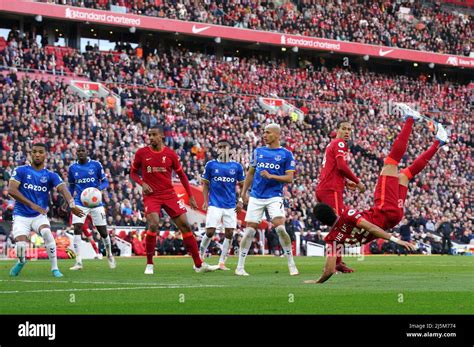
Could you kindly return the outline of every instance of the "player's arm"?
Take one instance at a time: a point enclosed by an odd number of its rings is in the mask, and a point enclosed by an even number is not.
[[[268,173],[268,171],[267,170],[263,170],[262,172],[261,170],[261,176],[268,179],[272,179],[277,181],[281,183],[292,183],[294,178],[294,170],[289,170],[285,172],[285,175],[276,175]]]
[[[178,155],[174,155],[173,158],[173,170],[175,171],[179,178],[187,194],[188,194],[190,207],[193,209],[197,209],[198,208],[197,203],[193,195],[190,184],[188,178],[183,169],[179,161]]]
[[[337,257],[334,255],[327,255],[326,260],[323,272],[321,276],[315,283],[323,283],[327,281],[336,271],[336,263]]]
[[[248,170],[242,187],[240,196],[239,201],[242,201],[242,203],[247,204],[248,202],[248,197],[247,193],[253,182],[254,177],[255,173],[255,168],[254,166],[250,166]]]
[[[141,173],[141,169],[142,163],[141,156],[139,152],[138,151],[135,155],[130,171],[130,178],[135,182],[142,187],[142,191],[144,195],[145,195],[149,194],[153,192],[152,188],[145,182],[142,180]]]
[[[336,154],[336,165],[338,170],[340,174],[349,180],[355,183],[355,185],[359,190],[362,194],[366,190],[365,186],[360,180],[352,171],[345,160],[345,154],[347,151],[347,145],[342,141],[338,143],[338,148]],[[353,185],[349,184],[349,188],[353,187]]]
[[[236,212],[239,213],[242,211],[243,207],[243,199],[239,198],[238,199],[236,207]],[[241,181],[238,182],[238,183],[240,190],[241,191],[242,191],[244,183],[245,180]]]
[[[205,212],[206,211],[208,207],[209,193],[209,182],[207,179],[203,178],[202,177],[202,181],[203,187],[202,185],[203,199],[203,203],[202,208]]]
[[[72,196],[67,188],[65,183],[63,182],[56,186],[56,187],[59,192],[65,199],[68,203],[72,213],[79,217],[83,217],[84,215],[83,211],[78,207],[75,205],[74,200]]]
[[[100,184],[98,188],[100,191],[104,190],[109,187],[109,182],[106,175],[105,176],[105,172],[101,164],[99,162],[100,178]]]
[[[46,215],[48,211],[44,209],[27,198],[19,191],[20,182],[14,179],[10,179],[9,182],[8,194],[12,197],[17,201],[23,204],[40,213]]]
[[[74,195],[75,187],[75,181],[74,176],[72,170],[72,166],[70,166],[68,170],[68,188],[71,195],[72,196]]]
[[[374,224],[362,218],[357,222],[357,226],[366,230],[378,238],[382,238],[396,243],[402,246],[408,250],[413,251],[415,250],[415,246],[412,244],[408,242],[403,241],[397,238],[386,232],[381,228]]]

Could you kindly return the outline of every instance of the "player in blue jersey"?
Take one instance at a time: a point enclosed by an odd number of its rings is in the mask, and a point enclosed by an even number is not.
[[[10,270],[10,276],[18,276],[26,262],[26,251],[28,247],[28,237],[31,229],[38,233],[43,237],[48,255],[51,262],[51,270],[54,277],[63,277],[57,266],[56,244],[55,240],[51,232],[50,225],[47,215],[49,196],[49,192],[56,187],[69,204],[72,213],[78,216],[83,216],[83,212],[75,205],[74,201],[65,184],[58,174],[48,170],[45,167],[45,161],[47,154],[46,145],[41,143],[37,143],[32,146],[31,158],[33,160],[31,165],[20,166],[15,169],[9,182],[9,188],[8,192],[16,201],[13,214],[13,224],[12,233],[16,243],[16,253],[18,260],[17,264]]]
[[[104,243],[106,249],[108,262],[110,268],[114,269],[116,265],[111,249],[111,242],[107,230],[106,215],[103,203],[99,206],[92,208],[84,207],[81,201],[80,197],[82,193],[86,188],[93,187],[97,188],[102,191],[107,188],[109,184],[102,166],[100,162],[88,158],[87,151],[85,146],[79,146],[77,150],[77,161],[69,167],[68,174],[69,189],[74,198],[75,203],[84,213],[83,217],[73,216],[72,223],[74,227],[74,250],[76,254],[76,264],[69,270],[82,270],[83,266],[81,254],[82,228],[88,214],[90,214],[94,225],[97,229]]]
[[[245,177],[242,165],[234,161],[229,160],[229,156],[230,144],[225,140],[219,140],[218,145],[219,156],[218,160],[211,160],[206,164],[204,174],[202,175],[204,203],[202,209],[207,211],[206,220],[206,232],[201,242],[200,249],[201,258],[204,259],[205,253],[218,226],[223,225],[225,232],[225,238],[218,266],[222,270],[229,270],[225,265],[226,258],[232,241],[234,231],[237,225],[237,214],[243,207],[242,203],[237,204],[236,186],[238,183],[242,189]]]
[[[293,182],[295,167],[295,162],[292,152],[280,146],[280,126],[273,122],[265,127],[263,138],[266,146],[258,148],[254,151],[241,194],[242,201],[248,205],[245,220],[247,224],[240,246],[238,265],[235,271],[235,275],[244,276],[250,275],[244,269],[245,260],[258,226],[262,219],[266,209],[277,233],[284,252],[287,257],[290,275],[298,275],[299,273],[294,262],[291,245],[291,240],[285,228],[285,212],[282,194],[284,184]],[[247,193],[251,186],[250,199]]]

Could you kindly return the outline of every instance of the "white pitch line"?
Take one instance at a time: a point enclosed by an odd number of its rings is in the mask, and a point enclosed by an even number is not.
[[[57,284],[55,283],[78,284],[94,284],[117,285],[132,285],[136,286],[138,285],[159,286],[171,286],[169,287],[178,286],[182,286],[186,284],[166,283],[130,282],[124,282],[102,281],[76,281],[54,280],[4,280],[0,279],[0,282],[8,282],[13,283],[17,282],[28,283],[52,283]],[[193,287],[224,287],[221,285],[193,285]]]
[[[11,294],[36,293],[59,292],[65,292],[88,291],[105,291],[128,290],[141,290],[158,289],[181,288],[195,288],[196,286],[189,285],[189,286],[183,285],[185,286],[156,286],[134,287],[124,287],[102,288],[80,288],[60,289],[38,290],[28,290],[22,291],[18,290],[8,291],[0,291],[0,294]]]

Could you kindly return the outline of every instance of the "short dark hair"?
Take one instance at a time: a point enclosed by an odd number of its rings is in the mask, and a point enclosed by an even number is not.
[[[228,143],[226,144],[230,145],[230,143],[227,139],[223,138],[220,138],[218,141],[218,145],[222,143]]]
[[[164,134],[164,128],[160,125],[156,125],[158,124],[154,125],[148,128],[150,129],[147,130],[153,130],[151,129],[157,130],[160,132],[158,133]]]
[[[43,147],[45,150],[46,151],[48,150],[47,145],[45,143],[41,143],[37,142],[39,143],[33,143],[32,148],[35,147]]]
[[[324,203],[318,203],[314,208],[313,212],[315,216],[315,218],[321,222],[321,224],[328,226],[332,226],[335,222],[337,220],[337,216],[332,207]]]
[[[351,122],[349,120],[345,119],[343,120],[341,120],[337,122],[337,129],[339,129],[343,123],[347,123],[351,124]]]

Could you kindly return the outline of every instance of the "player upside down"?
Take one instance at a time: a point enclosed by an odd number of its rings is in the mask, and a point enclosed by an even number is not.
[[[339,251],[345,243],[354,245],[368,243],[377,238],[382,238],[396,243],[410,250],[414,250],[414,245],[401,240],[384,231],[394,227],[400,222],[404,214],[403,209],[407,194],[409,181],[423,169],[438,150],[442,146],[448,142],[447,132],[441,124],[437,124],[436,139],[429,149],[420,155],[410,167],[403,169],[399,174],[397,165],[405,153],[414,122],[419,120],[423,117],[417,112],[403,104],[401,108],[406,120],[400,133],[394,142],[388,157],[384,160],[384,164],[375,189],[374,198],[374,206],[367,210],[360,212],[347,207],[338,218],[333,208],[326,204],[322,203],[317,204],[314,209],[315,216],[323,225],[332,226],[325,239],[327,257],[323,273],[318,280],[309,280],[304,283],[322,283],[328,280],[336,271],[336,259]]]

